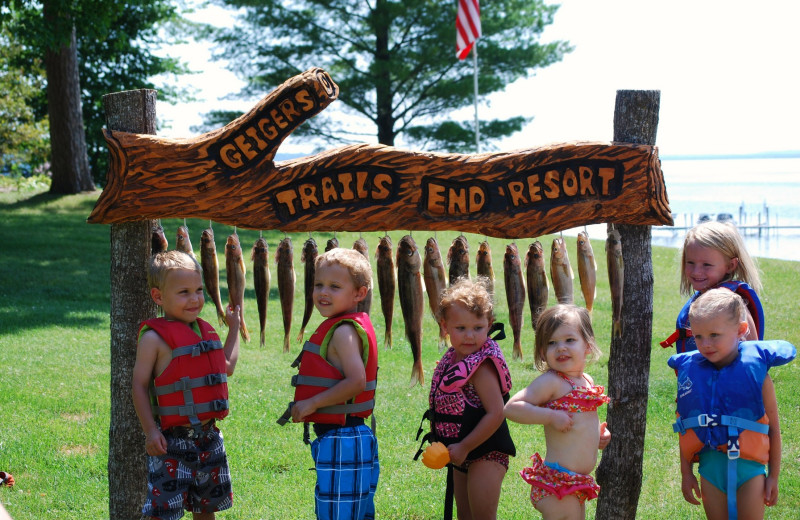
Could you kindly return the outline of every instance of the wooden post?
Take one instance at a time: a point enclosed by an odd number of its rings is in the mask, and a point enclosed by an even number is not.
[[[596,511],[596,519],[635,520],[641,488],[652,337],[653,295],[653,272],[651,250],[651,227],[647,225],[622,225],[615,225],[621,235],[624,269],[622,326],[622,337],[612,337],[608,367],[608,394],[611,399],[607,416],[608,426],[612,433],[612,441],[604,451],[596,473],[598,483],[602,488]],[[614,121],[614,142],[655,145],[661,91],[617,91]]]
[[[110,254],[111,306],[110,310],[111,348],[111,398],[108,471],[109,491],[109,519],[140,519],[147,488],[147,467],[143,433],[131,399],[131,384],[140,321],[155,317],[157,309],[149,294],[146,274],[150,256],[153,220],[144,220],[111,225],[111,250]],[[107,129],[146,134],[156,134],[156,91],[143,89],[109,94],[103,97]]]

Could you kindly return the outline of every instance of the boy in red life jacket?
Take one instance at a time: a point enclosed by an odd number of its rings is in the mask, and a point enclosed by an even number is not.
[[[231,479],[222,437],[215,420],[226,418],[229,409],[228,400],[227,377],[233,374],[239,353],[239,307],[227,309],[226,318],[229,328],[224,346],[211,325],[198,317],[204,305],[202,271],[197,261],[188,254],[174,250],[153,255],[148,273],[151,297],[162,308],[164,317],[144,321],[140,329],[136,359],[132,379],[132,395],[135,408],[145,434],[145,448],[148,455],[148,493],[142,512],[145,516],[168,520],[183,518],[184,510],[192,512],[195,520],[214,519],[216,512],[232,507]],[[154,399],[151,407],[151,384]]]
[[[310,445],[317,476],[315,491],[315,514],[318,519],[360,520],[375,518],[374,497],[379,474],[378,448],[374,432],[363,422],[373,411],[377,371],[377,343],[371,321],[366,313],[357,311],[357,306],[365,297],[371,284],[372,271],[367,259],[355,250],[336,247],[316,259],[313,297],[314,305],[325,320],[306,343],[296,362],[299,366],[299,374],[292,379],[295,386],[295,401],[279,423],[285,423],[289,414],[294,422],[312,423],[317,437]]]

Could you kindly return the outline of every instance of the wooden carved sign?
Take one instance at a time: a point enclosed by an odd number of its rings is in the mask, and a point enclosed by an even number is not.
[[[247,113],[220,129],[191,139],[175,139],[105,130],[105,135],[112,157],[107,184],[88,220],[92,223],[110,223],[159,218],[200,218],[251,229],[277,229],[285,232],[320,231],[455,230],[502,238],[534,237],[572,227],[603,222],[649,225],[672,225],[672,219],[656,147],[621,143],[568,143],[518,151],[472,155],[413,152],[380,145],[362,144],[342,147],[311,156],[277,163],[273,161],[279,145],[298,125],[318,113],[338,97],[338,87],[324,70],[314,68],[282,84]]]

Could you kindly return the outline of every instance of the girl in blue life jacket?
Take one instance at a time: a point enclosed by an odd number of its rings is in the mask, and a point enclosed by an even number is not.
[[[796,348],[785,341],[742,341],[748,329],[745,305],[741,297],[727,289],[718,288],[706,291],[695,300],[688,312],[698,351],[673,355],[667,363],[677,372],[677,420],[673,427],[680,436],[682,491],[685,500],[698,506],[702,502],[707,517],[712,520],[729,518],[762,519],[766,505],[771,506],[777,502],[781,452],[781,438],[775,388],[767,373],[770,368],[788,363],[796,356]],[[692,470],[694,461],[699,462],[700,486]]]
[[[734,224],[711,221],[696,226],[688,231],[685,238],[681,256],[681,264],[682,268],[680,290],[682,294],[690,296],[678,316],[675,330],[670,337],[660,343],[665,349],[675,344],[677,353],[696,350],[688,315],[691,304],[702,293],[712,288],[723,287],[740,295],[746,303],[748,330],[745,340],[756,340],[764,338],[764,314],[758,294],[762,288],[758,270],[755,263],[747,251],[741,236]]]

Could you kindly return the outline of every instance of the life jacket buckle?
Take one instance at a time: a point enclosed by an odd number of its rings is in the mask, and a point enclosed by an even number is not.
[[[727,456],[729,460],[734,460],[738,459],[740,455],[739,444],[738,439],[735,440],[731,439],[728,442]]]
[[[718,416],[715,414],[702,414],[697,417],[698,421],[698,426],[702,427],[717,426],[720,424],[717,422]]]

